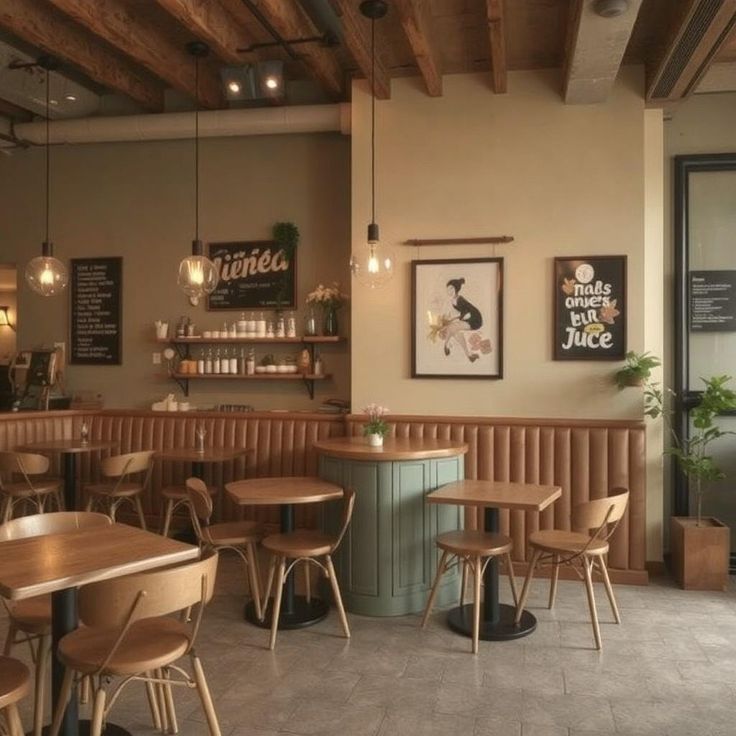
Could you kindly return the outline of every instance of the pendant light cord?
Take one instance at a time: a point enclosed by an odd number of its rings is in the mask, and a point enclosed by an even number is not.
[[[371,23],[371,125],[371,179],[372,215],[371,222],[375,224],[375,211],[376,207],[375,202],[375,94],[376,96],[375,84],[375,18],[371,18]]]
[[[195,240],[199,241],[199,83],[200,59],[198,55],[195,59],[195,154]]]
[[[45,153],[45,174],[46,192],[45,215],[45,242],[49,243],[50,224],[49,226],[50,218],[50,70],[46,67],[46,81],[45,98],[46,110],[45,133],[46,140]]]

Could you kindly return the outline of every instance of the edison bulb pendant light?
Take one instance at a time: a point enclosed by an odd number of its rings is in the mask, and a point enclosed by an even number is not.
[[[203,254],[203,244],[201,240],[194,240],[192,246],[192,255],[185,257],[180,263],[178,277],[178,286],[189,298],[194,305],[198,304],[199,299],[212,293],[217,286],[219,278],[216,267],[212,261]]]
[[[359,248],[351,254],[350,264],[351,272],[358,282],[369,288],[379,288],[386,284],[393,276],[395,264],[394,252],[389,247],[380,243],[377,223],[369,223],[368,228],[368,234],[366,245]]]
[[[54,296],[64,290],[68,282],[68,273],[64,264],[53,256],[53,245],[45,240],[42,245],[42,255],[34,258],[27,264],[25,271],[25,279],[32,290],[43,296]]]

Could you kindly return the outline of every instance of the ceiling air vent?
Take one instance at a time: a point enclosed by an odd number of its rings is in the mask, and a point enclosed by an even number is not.
[[[651,100],[677,100],[685,97],[691,92],[707,69],[718,50],[736,24],[736,0],[690,0],[689,6],[685,11],[678,25],[677,33],[671,37],[664,53],[655,68],[656,72],[648,81],[647,98]]]

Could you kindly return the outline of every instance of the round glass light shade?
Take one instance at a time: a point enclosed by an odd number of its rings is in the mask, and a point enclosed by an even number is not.
[[[385,285],[393,276],[395,265],[395,258],[391,248],[376,241],[369,241],[351,254],[350,263],[350,268],[353,275],[361,284],[370,288],[379,288]]]
[[[27,265],[25,271],[25,278],[28,284],[34,291],[43,296],[55,296],[64,290],[68,282],[68,273],[65,265],[55,257],[49,255],[33,258]]]
[[[213,292],[217,286],[219,279],[216,267],[210,259],[203,255],[191,255],[181,261],[178,274],[178,286],[190,298],[198,299]]]

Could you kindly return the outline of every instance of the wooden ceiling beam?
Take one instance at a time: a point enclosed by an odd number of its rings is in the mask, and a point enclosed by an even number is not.
[[[0,27],[34,47],[54,55],[75,67],[90,79],[109,89],[122,93],[139,103],[147,110],[159,111],[163,109],[163,87],[144,75],[101,44],[97,44],[88,32],[70,23],[47,8],[43,8],[36,0],[3,0],[0,4]]]
[[[199,102],[203,107],[216,108],[221,104],[222,94],[219,76],[212,68],[203,65],[200,71],[199,94],[195,88],[194,61],[185,50],[167,37],[156,31],[148,24],[139,20],[118,0],[48,0],[52,5],[100,38],[118,49],[172,87],[194,98],[199,97]]]
[[[723,0],[718,4],[701,0],[682,0],[676,7],[669,35],[659,54],[647,68],[646,100],[657,102],[674,101],[686,98],[695,90],[714,62],[736,27],[736,0]]]
[[[403,29],[422,75],[429,95],[442,96],[442,78],[431,43],[431,23],[429,3],[427,0],[395,0],[394,6],[398,14]]]
[[[153,0],[158,4],[199,40],[206,42],[218,58],[227,63],[236,65],[245,63],[247,59],[236,49],[246,47],[250,44],[250,40],[231,15],[218,0],[163,0]]]
[[[606,100],[616,80],[642,4],[642,0],[630,0],[628,10],[618,17],[604,18],[597,14],[589,0],[572,0],[570,9],[563,82],[563,98],[567,104],[589,104],[602,102]]]
[[[504,0],[486,0],[486,9],[489,33],[492,76],[492,88],[495,93],[507,93],[507,70],[504,12]]]
[[[358,4],[352,0],[329,0],[332,6],[341,21],[344,42],[364,77],[370,81],[372,68],[370,31],[370,21],[361,14],[358,8]],[[375,63],[375,75],[374,86],[376,98],[381,99],[390,99],[390,80],[388,72],[377,52]]]
[[[294,0],[287,2],[280,0],[249,0],[248,5],[252,5],[267,23],[285,40],[318,36],[320,32],[298,2]],[[344,73],[333,50],[318,43],[310,43],[294,46],[294,51],[312,76],[331,97],[338,98],[342,95],[344,87]]]

